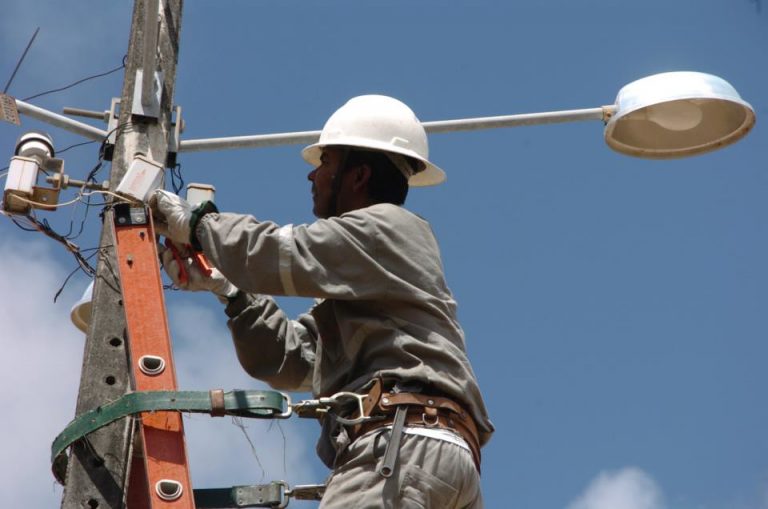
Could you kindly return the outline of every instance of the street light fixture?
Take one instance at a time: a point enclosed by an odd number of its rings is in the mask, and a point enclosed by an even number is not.
[[[605,140],[612,149],[628,155],[657,159],[682,157],[711,151],[737,141],[749,131],[756,121],[754,111],[728,82],[716,76],[697,72],[672,72],[650,76],[628,84],[620,90],[615,104],[597,108],[451,120],[423,122],[426,132],[433,133],[476,130],[589,120],[600,120],[606,123]],[[311,144],[318,140],[321,131],[296,132],[222,138],[182,140],[179,145],[179,152],[207,151],[298,144]]]
[[[619,92],[614,106],[615,110],[608,122],[605,131],[605,142],[614,150],[632,156],[663,159],[681,157],[708,152],[733,143],[745,135],[755,123],[755,114],[750,105],[744,101],[728,82],[716,76],[695,72],[671,72],[646,77],[624,86]]]

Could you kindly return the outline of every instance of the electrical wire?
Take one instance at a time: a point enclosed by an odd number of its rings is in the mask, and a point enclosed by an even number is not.
[[[179,195],[184,185],[184,180],[181,171],[181,164],[177,163],[175,167],[170,169],[171,181],[171,185],[175,193]]]
[[[71,278],[80,270],[79,266],[68,274],[60,287],[54,295],[53,302],[56,303],[57,299],[63,291]],[[86,262],[87,261],[94,257],[99,252],[97,251],[85,258]],[[81,254],[84,251],[88,250],[81,250]]]
[[[14,200],[18,200],[31,205],[36,208],[45,209],[54,209],[61,207],[68,206],[82,201],[83,197],[89,197],[98,194],[109,195],[121,202],[134,203],[137,201],[124,196],[123,196],[113,192],[105,190],[95,190],[88,192],[82,192],[78,193],[77,197],[67,202],[52,204],[48,204],[28,199],[17,195],[13,195]]]
[[[20,224],[18,220],[18,216],[16,216],[2,212],[2,213],[11,219],[12,222],[23,231],[35,232],[38,230],[37,229],[31,226],[27,226]],[[27,216],[23,216],[21,217],[25,217]]]
[[[130,121],[119,125],[109,132],[102,141],[99,150],[99,158],[95,166],[89,172],[85,180],[87,182],[96,182],[96,176],[102,167],[104,162],[106,144],[112,134],[117,133],[115,137],[115,143],[119,138],[127,129],[131,125]],[[85,210],[78,231],[75,235],[71,234],[75,222],[74,217],[76,212],[77,206],[73,209],[72,219],[70,221],[70,229],[66,237],[70,240],[74,239],[80,236],[84,230],[91,207],[102,207],[108,205],[107,201],[99,203],[93,203],[89,194],[84,202]]]
[[[24,102],[46,95],[66,90],[92,79],[103,77],[114,73],[126,67],[127,55],[123,57],[121,65],[108,71],[81,79],[63,87],[42,92],[22,99]]]
[[[38,231],[60,243],[73,255],[80,268],[84,272],[90,276],[95,275],[95,270],[82,255],[78,246],[53,230],[46,221],[42,222],[38,221],[34,216],[28,214],[23,217],[33,225],[34,229],[28,229],[22,226],[13,218],[11,218],[15,224],[24,230],[29,231]]]
[[[232,416],[232,422],[236,427],[240,429],[249,445],[251,449],[252,454],[261,470],[261,477],[260,481],[264,479],[266,472],[264,467],[261,462],[257,452],[256,448],[247,431],[247,427],[243,421],[242,417]]]
[[[82,146],[94,143],[95,143],[99,140],[91,140],[83,142],[74,144],[64,148],[65,149],[58,150],[57,149],[56,154],[60,154],[65,152],[71,149]]]

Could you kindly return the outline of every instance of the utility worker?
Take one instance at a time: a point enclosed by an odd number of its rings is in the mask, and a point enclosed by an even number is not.
[[[463,332],[456,318],[456,304],[446,284],[438,247],[429,223],[402,207],[410,186],[435,185],[446,179],[443,171],[429,161],[426,131],[408,106],[387,96],[367,95],[351,99],[327,120],[318,142],[303,149],[303,158],[315,167],[307,177],[312,183],[313,212],[319,220],[309,225],[280,225],[245,215],[218,212],[210,202],[195,208],[172,193],[157,191],[150,200],[159,230],[176,244],[189,244],[202,251],[217,270],[206,278],[190,260],[183,261],[189,276],[182,285],[179,279],[179,261],[168,252],[163,253],[164,268],[177,285],[189,290],[210,290],[223,301],[239,362],[249,374],[281,390],[310,391],[317,397],[329,397],[340,392],[354,392],[365,395],[363,412],[336,410],[326,413],[317,452],[332,471],[321,505],[323,509],[370,507],[482,508],[479,478],[480,450],[494,432],[467,356]],[[317,302],[309,312],[291,321],[268,295],[312,296]]]

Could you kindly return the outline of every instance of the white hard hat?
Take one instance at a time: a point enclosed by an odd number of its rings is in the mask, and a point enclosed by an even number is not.
[[[427,186],[440,184],[446,179],[445,172],[428,160],[428,143],[426,133],[421,123],[410,108],[399,100],[384,95],[363,95],[351,99],[331,115],[321,133],[319,141],[303,149],[302,156],[306,161],[314,166],[320,165],[320,159],[323,147],[341,145],[383,151],[392,154],[398,154],[415,159],[424,164],[425,168],[415,173],[400,157],[391,157],[394,164],[405,173],[410,186]]]

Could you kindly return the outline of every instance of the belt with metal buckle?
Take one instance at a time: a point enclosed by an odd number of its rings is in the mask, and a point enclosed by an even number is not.
[[[395,434],[394,427],[399,424],[399,428],[405,425],[410,426],[447,429],[454,432],[464,438],[470,449],[475,464],[479,473],[481,458],[479,436],[476,425],[472,417],[461,405],[446,397],[417,393],[383,391],[381,379],[376,379],[368,394],[362,398],[362,417],[375,417],[348,428],[348,432],[352,441],[373,430],[387,426],[393,426],[393,439]],[[405,417],[400,419],[401,423],[397,423],[397,411],[401,407],[405,412]]]

